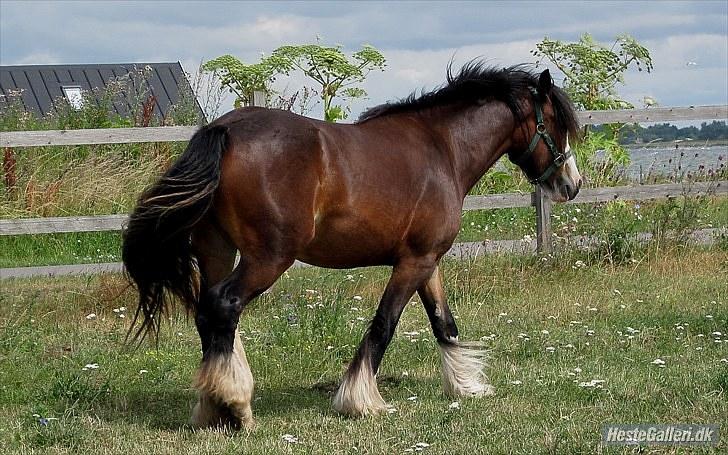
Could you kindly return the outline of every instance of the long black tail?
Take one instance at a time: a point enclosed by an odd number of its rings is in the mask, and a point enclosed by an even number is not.
[[[190,242],[191,233],[194,226],[210,208],[220,180],[222,155],[226,147],[227,128],[222,126],[204,126],[192,137],[185,151],[156,183],[143,192],[123,234],[122,258],[128,276],[138,289],[139,303],[132,327],[141,320],[141,324],[134,335],[135,340],[150,333],[156,337],[159,331],[161,318],[173,298],[177,296],[188,308],[194,308],[199,292],[199,279],[196,263]]]

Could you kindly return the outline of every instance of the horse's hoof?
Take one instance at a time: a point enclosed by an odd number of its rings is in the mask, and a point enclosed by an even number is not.
[[[382,401],[381,403],[365,405],[359,404],[349,403],[342,405],[334,405],[334,409],[337,413],[350,418],[362,418],[390,413],[394,407],[388,405]]]
[[[231,406],[219,403],[206,395],[200,395],[198,402],[193,409],[190,421],[190,425],[194,428],[228,428],[234,430],[244,429],[249,431],[255,429],[255,424],[250,406]]]
[[[495,395],[495,389],[492,385],[488,384],[482,384],[482,389],[475,392],[472,396],[477,397],[484,397],[491,396]]]
[[[371,370],[369,362],[364,362],[356,368],[349,368],[345,374],[333,398],[332,404],[334,409],[340,414],[352,417],[364,417],[377,415],[386,413],[389,408],[379,392],[375,376]]]

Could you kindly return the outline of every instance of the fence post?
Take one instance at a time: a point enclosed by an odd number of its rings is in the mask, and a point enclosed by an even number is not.
[[[266,93],[262,91],[254,91],[253,94],[253,101],[252,106],[266,107]]]
[[[16,158],[14,150],[10,147],[5,147],[3,155],[3,179],[6,191],[8,196],[12,196],[15,191],[17,183],[16,164]]]
[[[533,204],[536,209],[536,229],[537,251],[540,254],[546,254],[552,252],[552,245],[551,214],[552,204],[550,199],[548,198],[539,185],[537,185],[533,194]]]

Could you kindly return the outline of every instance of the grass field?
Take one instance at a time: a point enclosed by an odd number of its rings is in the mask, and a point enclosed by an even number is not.
[[[166,453],[178,455],[204,453],[421,453],[454,454],[507,453],[635,453],[635,449],[601,448],[600,427],[607,423],[716,423],[728,427],[728,251],[716,250],[675,250],[667,254],[647,254],[638,261],[615,266],[576,256],[553,259],[494,257],[470,263],[448,262],[443,266],[448,294],[464,340],[480,340],[491,350],[489,374],[498,394],[494,398],[453,400],[443,397],[439,375],[439,355],[421,306],[416,300],[408,307],[378,377],[383,397],[398,410],[392,414],[358,421],[339,417],[330,408],[331,393],[361,337],[388,276],[385,269],[330,270],[293,269],[245,312],[240,327],[256,382],[254,409],[258,427],[251,432],[192,431],[185,426],[196,395],[189,385],[200,356],[197,334],[183,313],[173,313],[157,348],[148,343],[135,350],[123,345],[133,306],[133,296],[119,276],[7,280],[0,286],[0,453]],[[696,452],[726,452],[728,436],[717,449],[693,448]],[[649,448],[646,452],[675,453],[677,448]]]

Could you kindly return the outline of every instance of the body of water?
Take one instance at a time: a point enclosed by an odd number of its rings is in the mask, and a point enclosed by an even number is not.
[[[715,172],[723,166],[724,170],[728,159],[728,145],[690,146],[679,144],[677,148],[673,146],[657,147],[627,147],[631,157],[631,163],[624,171],[627,177],[636,181],[644,180],[657,176],[665,177],[699,173],[705,174],[710,170]]]

